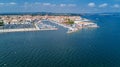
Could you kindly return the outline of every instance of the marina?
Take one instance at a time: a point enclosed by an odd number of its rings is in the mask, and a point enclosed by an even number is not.
[[[57,26],[55,26],[41,22],[44,21],[50,21],[50,22],[58,25],[62,27],[67,29],[67,32],[65,33],[72,33],[82,29],[82,28],[89,27],[96,27],[97,29],[98,25],[95,23],[94,23],[87,19],[83,18],[79,16],[50,16],[46,15],[44,16],[36,15],[38,16],[24,15],[23,16],[17,15],[13,16],[15,15],[8,16],[6,15],[4,16],[0,16],[1,18],[1,22],[4,22],[3,26],[4,27],[0,29],[0,32],[12,32],[27,31],[32,31],[47,30],[56,30],[58,29]]]
[[[30,24],[8,24],[3,27],[0,29],[0,33],[11,32],[24,32],[27,31],[25,32],[30,31],[41,31],[52,30],[56,30],[58,29],[54,26],[48,25],[41,23],[35,23],[34,25]]]
[[[93,28],[98,28],[99,26],[97,24],[90,22],[90,20],[85,19],[85,22],[83,23],[84,20],[80,20],[77,22],[80,22],[73,25],[79,26],[80,27],[69,26],[71,25],[62,24],[58,22],[49,20],[51,22],[63,27],[67,29],[68,29],[67,33],[72,33],[77,31],[83,28],[89,27],[90,28],[95,27]],[[81,22],[81,25],[80,23]]]

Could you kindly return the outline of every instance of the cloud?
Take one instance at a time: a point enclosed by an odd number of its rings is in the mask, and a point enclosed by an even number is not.
[[[87,6],[91,7],[95,7],[95,3],[92,2],[87,4],[89,5]]]
[[[77,12],[79,12],[75,10],[77,5],[73,3],[66,3],[68,4],[64,3],[58,3],[60,4],[56,3],[58,4],[54,3],[44,2],[26,2],[22,3],[12,2],[1,3],[3,2],[0,3],[0,8],[1,10],[0,11],[3,12],[42,12],[46,11],[47,13],[47,11],[52,12],[75,12],[73,11]],[[72,7],[72,11],[71,9]]]
[[[46,8],[47,6],[52,7],[74,7],[78,5],[74,4],[63,4],[65,3],[60,4],[48,3],[43,3],[37,2],[31,3],[25,2],[24,5],[27,6],[37,6],[35,5],[43,7],[45,6]]]
[[[0,3],[0,5],[4,5],[6,3]]]
[[[99,7],[102,8],[107,7],[109,5],[106,3],[102,3],[104,4],[100,4]]]
[[[33,4],[40,5],[42,4],[40,2],[36,2]]]
[[[56,4],[52,4],[51,6],[58,6]]]
[[[12,5],[16,5],[18,3],[12,2],[8,3],[8,4]]]
[[[52,4],[50,3],[43,3],[44,6],[48,6]]]
[[[48,2],[48,3],[35,2],[34,3],[24,2],[24,4],[20,4],[15,2],[10,2],[8,3],[0,3],[0,6],[3,6],[1,7],[6,6],[10,6],[19,5],[19,7],[30,7],[34,6],[47,7],[47,6],[52,7],[74,7],[78,5],[75,4],[67,4],[61,3],[63,4],[57,4],[53,3],[53,4]]]
[[[64,7],[68,5],[65,4],[60,4],[60,7]]]
[[[5,6],[16,5],[18,3],[12,2],[8,3],[0,3],[1,6]]]
[[[77,5],[75,4],[60,4],[60,7],[75,7]]]
[[[119,8],[120,6],[119,4],[116,4],[112,6],[115,8]]]
[[[75,4],[68,4],[69,7],[75,7],[77,5]]]

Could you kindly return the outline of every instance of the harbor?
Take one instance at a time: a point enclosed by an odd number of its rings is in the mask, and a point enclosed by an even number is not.
[[[34,25],[30,24],[8,24],[1,28],[0,31],[1,33],[10,32],[22,32],[35,31],[47,31],[52,30],[56,30],[58,29],[54,26],[49,25],[45,24],[44,25],[41,21],[41,23],[35,23]]]
[[[37,16],[25,15],[22,16],[18,15],[12,15],[8,16],[7,15],[3,16],[0,16],[1,23],[3,23],[3,28],[0,29],[0,32],[13,32],[28,31],[32,31],[47,30],[56,30],[58,29],[57,26],[52,25],[48,24],[47,24],[41,21],[50,21],[50,22],[58,25],[66,29],[67,29],[67,32],[65,33],[72,33],[82,29],[83,28],[90,27],[88,28],[92,27],[96,27],[97,29],[98,25],[97,24],[85,18],[83,18],[79,16],[52,16],[44,15],[46,16],[36,15]]]
[[[63,27],[64,28],[68,29],[67,33],[72,33],[77,31],[83,28],[87,28],[85,27],[90,28],[96,28],[100,27],[96,24],[90,21],[91,20],[83,19],[85,20],[81,20],[77,21],[79,20],[75,21],[75,24],[71,25],[62,24],[56,21],[53,21],[49,20],[50,22],[58,25]]]

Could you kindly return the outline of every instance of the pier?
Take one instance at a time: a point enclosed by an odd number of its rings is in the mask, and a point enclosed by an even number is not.
[[[23,29],[2,29],[1,28],[0,33],[11,32],[18,32],[31,31],[42,31],[47,30],[45,31],[50,30],[57,30],[57,28],[44,29],[31,28],[25,28]]]

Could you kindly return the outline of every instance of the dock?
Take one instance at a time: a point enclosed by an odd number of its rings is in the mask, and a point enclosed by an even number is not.
[[[43,31],[47,30],[45,31],[50,30],[57,30],[57,28],[46,29],[42,29],[30,28],[26,28],[22,29],[2,29],[1,28],[0,33],[11,32],[22,32],[27,31],[25,32],[30,31]]]

